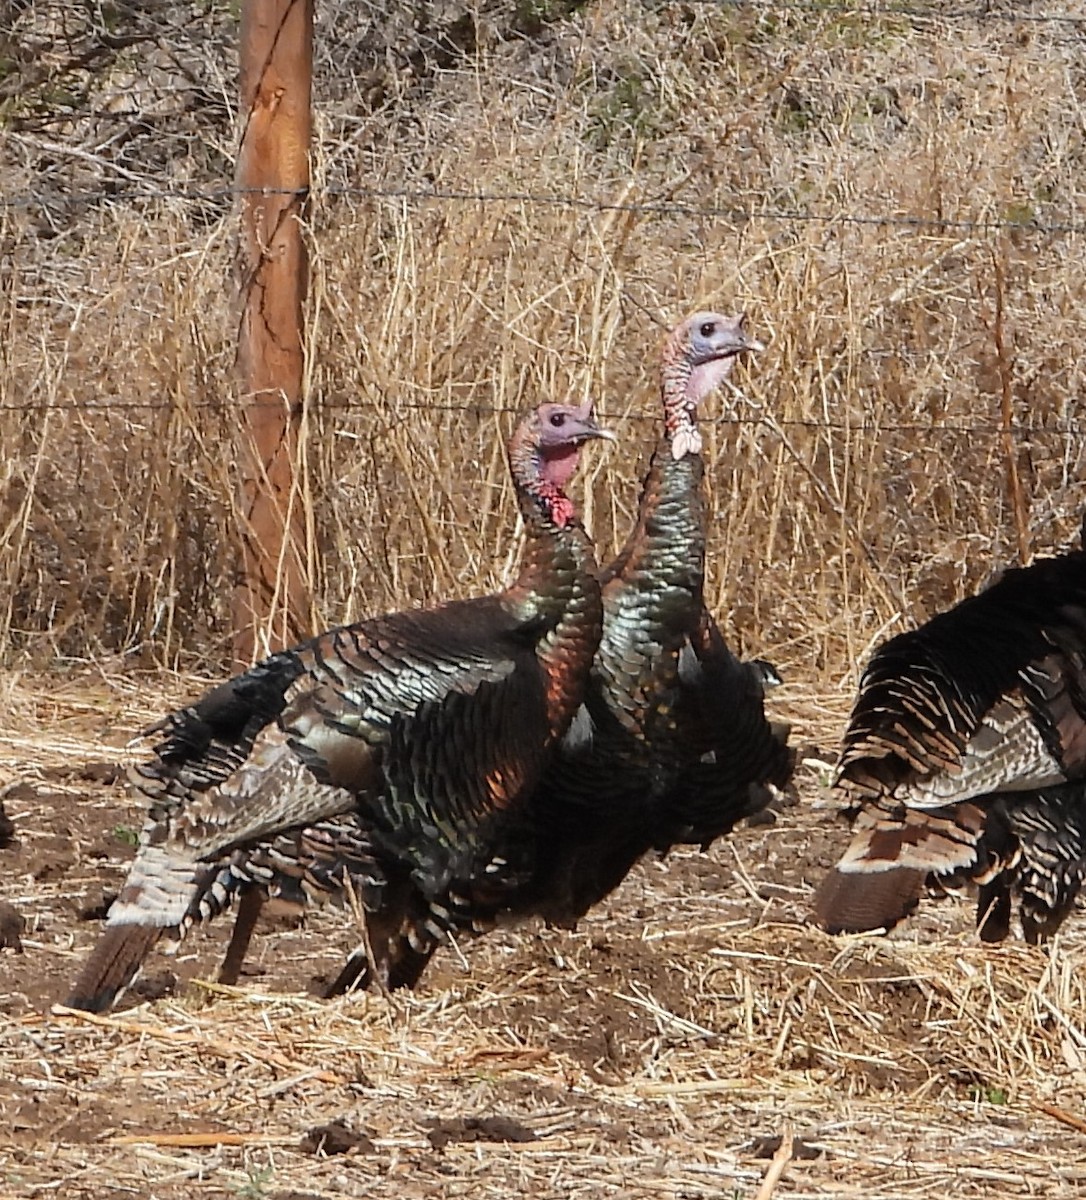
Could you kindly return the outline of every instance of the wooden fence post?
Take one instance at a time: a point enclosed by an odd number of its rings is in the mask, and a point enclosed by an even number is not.
[[[307,548],[307,493],[298,467],[304,367],[304,306],[308,264],[302,226],[308,196],[312,82],[313,0],[242,0],[240,42],[240,94],[243,129],[237,167],[240,225],[237,277],[239,318],[237,360],[241,392],[237,427],[238,505],[241,552],[233,598],[233,658],[242,668],[256,657],[306,636],[310,622],[311,594]]]

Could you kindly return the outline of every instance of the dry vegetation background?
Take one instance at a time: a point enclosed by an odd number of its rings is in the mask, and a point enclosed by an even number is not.
[[[604,556],[627,527],[657,412],[653,383],[660,328],[700,303],[747,309],[770,345],[708,427],[713,484],[712,597],[741,647],[769,651],[813,681],[849,684],[874,635],[950,603],[1016,553],[1005,495],[1007,450],[997,430],[1007,386],[1035,548],[1064,546],[1078,526],[1082,373],[1077,306],[1083,293],[1083,21],[1017,21],[1009,8],[951,20],[829,5],[632,4],[521,0],[516,4],[426,3],[392,16],[367,5],[320,4],[307,467],[315,528],[319,623],[494,586],[508,558],[513,528],[498,434],[538,396],[593,393],[624,441],[588,472],[586,508]],[[47,46],[22,65],[9,46],[4,154],[0,528],[0,653],[12,664],[117,654],[166,666],[224,654],[233,551],[231,513],[233,366],[231,164],[236,17],[231,6],[102,7],[10,2],[19,38]],[[424,199],[430,191],[527,199]],[[1002,302],[1005,351],[998,350],[996,312]],[[91,56],[96,37],[123,47]],[[90,57],[92,74],[59,67]]]
[[[119,761],[131,731],[223,667],[233,563],[231,212],[236,4],[5,0],[0,18],[0,776],[23,839],[8,892],[31,924],[2,1018],[0,1195],[317,1197],[329,1195],[748,1196],[1079,1196],[1084,1175],[1083,1135],[1037,1109],[1042,1102],[1086,1112],[1081,933],[1073,927],[1053,952],[978,946],[963,905],[940,905],[901,937],[834,942],[802,926],[811,883],[842,837],[817,800],[825,772],[804,768],[800,808],[705,855],[645,867],[576,933],[508,932],[451,956],[416,997],[321,1004],[281,994],[352,940],[341,918],[261,940],[268,993],[195,993],[96,1024],[31,1011],[57,995],[96,930],[76,915],[123,871],[127,799],[82,764]],[[769,348],[705,414],[714,508],[710,597],[738,648],[779,662],[798,736],[830,759],[859,666],[875,640],[952,603],[1018,554],[1007,467],[1018,467],[1033,553],[1070,545],[1082,513],[1080,309],[1086,277],[1086,11],[1075,1],[968,6],[532,0],[379,4],[319,2],[308,399],[304,445],[318,624],[496,586],[516,546],[500,436],[538,396],[593,393],[622,445],[589,458],[583,505],[604,557],[628,528],[656,415],[654,364],[662,327],[696,306],[744,307]],[[369,1129],[375,1149],[316,1161],[297,1152],[300,1133],[335,1116]],[[431,1121],[501,1113],[536,1140],[433,1144]],[[764,1185],[758,1138],[791,1128],[814,1153]],[[116,1139],[147,1131],[210,1138],[207,1146],[124,1144]],[[177,974],[208,976],[216,950],[197,940]]]

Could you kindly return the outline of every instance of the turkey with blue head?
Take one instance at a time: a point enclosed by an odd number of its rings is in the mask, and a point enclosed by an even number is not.
[[[746,317],[703,311],[686,318],[667,336],[661,357],[660,390],[663,424],[642,488],[637,521],[619,554],[601,573],[605,623],[586,698],[541,786],[539,805],[554,833],[547,841],[536,883],[536,910],[556,923],[571,924],[618,886],[643,854],[689,843],[705,847],[764,806],[790,779],[794,764],[787,724],[767,720],[763,700],[770,678],[763,660],[743,661],[730,650],[703,598],[708,515],[698,411],[703,400],[729,376],[738,357],[763,348],[746,330]]]

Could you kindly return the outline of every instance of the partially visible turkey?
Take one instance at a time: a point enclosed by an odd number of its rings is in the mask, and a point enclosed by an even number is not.
[[[673,328],[664,344],[661,362],[662,429],[643,484],[638,519],[621,552],[603,572],[604,629],[586,698],[542,786],[540,805],[552,829],[537,882],[536,910],[555,922],[572,923],[617,887],[644,853],[684,843],[706,846],[765,805],[772,795],[767,785],[782,787],[790,780],[794,759],[787,725],[767,722],[763,702],[768,676],[761,661],[742,662],[729,649],[704,601],[707,519],[701,437],[696,424],[697,406],[729,375],[739,355],[763,348],[746,330],[746,317],[698,311]]]
[[[565,491],[584,441],[613,436],[596,424],[589,404],[543,404],[519,425],[508,445],[509,461],[526,533],[517,579],[506,591],[485,597],[389,615],[332,630],[298,647],[271,657],[153,727],[164,736],[133,780],[150,805],[135,862],[66,1004],[98,1012],[110,1007],[165,930],[181,938],[193,925],[221,913],[239,890],[248,892],[248,928],[269,883],[288,900],[352,884],[372,916],[368,929],[372,958],[391,986],[413,982],[435,945],[450,932],[485,922],[534,865],[534,826],[524,804],[580,703],[601,628],[601,600],[590,543]],[[242,929],[231,963],[239,962],[249,933]],[[329,828],[338,840],[329,855]]]
[[[855,836],[841,860],[822,882],[815,899],[815,920],[832,933],[893,927],[916,908],[925,882],[947,888],[979,883],[977,922],[983,938],[998,941],[1010,931],[1011,891],[1019,893],[1023,933],[1032,942],[1053,933],[1070,910],[1086,872],[1086,555],[1080,549],[1006,572],[998,582],[913,631],[894,637],[877,651],[865,671],[845,736],[835,784],[848,803]]]

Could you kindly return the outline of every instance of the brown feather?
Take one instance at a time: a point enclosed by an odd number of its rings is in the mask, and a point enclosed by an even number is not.
[[[115,1000],[132,982],[148,954],[163,932],[162,928],[136,925],[125,925],[106,928],[85,964],[71,992],[65,1002],[65,1006],[92,1012],[102,1012],[108,1010]]]
[[[924,872],[908,868],[895,868],[869,873],[845,872],[835,868],[824,877],[815,896],[814,909],[816,922],[829,933],[860,932],[883,928],[890,929],[913,912],[919,901],[924,880]]]

